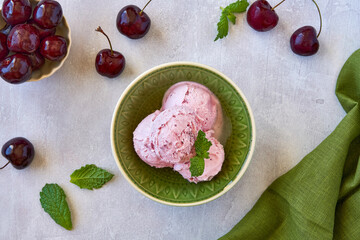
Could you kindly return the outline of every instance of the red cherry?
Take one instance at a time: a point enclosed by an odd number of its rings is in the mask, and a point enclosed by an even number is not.
[[[114,78],[120,75],[123,71],[125,67],[126,62],[124,57],[120,52],[114,51],[113,51],[110,39],[109,38],[101,28],[102,27],[99,27],[95,30],[102,33],[107,37],[110,47],[110,49],[104,49],[99,52],[96,57],[95,62],[95,66],[97,71],[100,75],[105,76],[109,78]]]
[[[317,35],[315,28],[311,26],[305,26],[300,28],[293,33],[290,39],[290,44],[292,51],[296,54],[303,56],[310,56],[316,54],[319,48],[319,43],[318,39],[320,35],[322,28],[322,18],[320,9],[318,5],[315,0],[312,0],[315,5],[316,5],[318,12],[320,20],[320,25],[319,32]]]
[[[128,5],[121,9],[118,14],[116,22],[119,32],[124,35],[131,39],[137,39],[141,38],[145,36],[149,30],[151,25],[151,21],[147,14],[142,10],[138,7],[134,5]],[[144,8],[151,2],[149,1]]]
[[[308,56],[313,55],[318,52],[319,46],[319,42],[317,38],[316,30],[311,26],[304,26],[295,31],[292,35],[290,39],[290,43],[292,51],[297,54],[303,56]]]
[[[267,1],[263,0],[257,0],[250,6],[247,12],[247,21],[248,23],[254,30],[262,32],[268,31],[272,29],[277,25],[279,18],[275,11],[273,9]]]
[[[63,37],[55,35],[56,36],[51,36],[44,38],[41,42],[39,50],[40,50],[41,55],[42,55],[47,59],[53,61],[57,61],[61,60],[66,56],[67,52],[67,43],[65,39]]]
[[[40,43],[40,39],[39,34],[36,28],[28,24],[19,24],[14,27],[10,32],[7,39],[7,45],[10,51],[16,52],[31,53],[35,52],[38,48]]]
[[[0,76],[6,81],[12,84],[19,84],[25,82],[30,79],[32,71],[31,64],[31,63],[28,57],[22,54],[17,53],[13,55],[6,58],[0,62]]]
[[[52,0],[41,0],[34,9],[33,14],[33,18],[37,25],[41,27],[41,28],[48,29],[56,27],[61,21],[63,17],[63,13],[61,5],[56,1]]]
[[[37,51],[29,55],[27,55],[31,63],[32,69],[32,71],[34,71],[42,67],[45,63],[45,58],[41,55],[39,51]]]
[[[123,71],[125,67],[125,60],[124,56],[120,53],[116,51],[112,51],[112,53],[110,49],[103,49],[97,54],[95,62],[96,69],[97,71],[100,75],[105,76],[109,78],[114,78],[120,75]]]
[[[2,7],[2,11],[1,12],[4,19],[7,23],[14,26],[15,25],[22,23],[24,23],[30,18],[32,10],[29,0],[4,0]]]
[[[12,164],[14,168],[19,169],[23,169],[30,165],[34,158],[35,154],[34,146],[33,145],[30,141],[25,138],[21,137],[17,137],[10,140],[3,145],[1,152],[4,157]],[[7,163],[6,165],[0,168],[1,169],[2,169],[8,165]]]

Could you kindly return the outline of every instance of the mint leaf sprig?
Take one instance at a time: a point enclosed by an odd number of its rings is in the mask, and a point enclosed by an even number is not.
[[[228,21],[229,21],[234,24],[236,23],[236,17],[233,13],[240,13],[245,12],[249,4],[246,0],[238,0],[235,2],[230,4],[226,7],[224,8],[220,7],[222,11],[221,14],[219,22],[217,24],[218,35],[216,37],[214,41],[216,41],[225,37],[228,35],[229,26],[228,25]]]
[[[209,141],[206,137],[205,133],[203,131],[199,130],[197,138],[195,142],[195,146],[196,156],[190,159],[190,167],[189,169],[191,173],[191,176],[194,177],[200,176],[203,174],[205,166],[205,159],[209,158],[209,150],[212,145],[211,141]]]

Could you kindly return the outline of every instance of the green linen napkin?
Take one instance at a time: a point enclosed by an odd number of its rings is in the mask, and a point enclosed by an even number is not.
[[[232,230],[220,239],[224,240],[253,239],[284,239],[288,240],[305,239],[360,239],[360,101],[360,48],[348,59],[339,75],[336,88],[336,94],[347,114],[334,131],[314,150],[309,154],[294,168],[273,182],[262,195],[253,208]]]

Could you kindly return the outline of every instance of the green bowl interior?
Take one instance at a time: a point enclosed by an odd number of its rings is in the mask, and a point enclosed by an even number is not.
[[[252,131],[250,115],[244,101],[240,95],[229,82],[214,72],[201,67],[190,65],[175,65],[171,66],[163,67],[148,74],[135,83],[125,95],[114,116],[113,140],[115,153],[121,167],[129,179],[142,191],[155,198],[169,203],[184,204],[193,203],[205,200],[212,197],[222,191],[228,184],[232,182],[239,172],[249,152],[252,139]],[[146,164],[137,156],[133,146],[133,132],[142,119],[148,115],[161,107],[163,95],[170,86],[181,81],[192,81],[197,82],[206,86],[219,98],[225,115],[228,120],[227,124],[231,124],[227,129],[232,129],[224,144],[225,154],[225,160],[221,172],[210,181],[196,184],[183,179],[181,175],[170,168],[157,169]]]

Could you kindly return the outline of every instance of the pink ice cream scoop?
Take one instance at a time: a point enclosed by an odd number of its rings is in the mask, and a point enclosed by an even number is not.
[[[150,140],[151,128],[155,119],[160,113],[160,111],[155,111],[155,112],[149,115],[144,119],[140,123],[135,130],[133,134],[133,141],[135,150],[139,157],[145,162],[151,166],[159,168],[168,167],[173,167],[173,164],[166,162],[160,160],[157,156],[155,152],[154,147],[151,143]]]
[[[200,130],[207,131],[213,129],[218,136],[218,132],[221,131],[222,121],[222,112],[221,105],[219,101],[215,95],[206,87],[198,83],[183,81],[185,82],[180,82],[170,87],[165,94],[163,100],[163,104],[161,110],[169,109],[175,106],[182,106],[190,108],[194,110],[198,117],[200,121]]]
[[[183,163],[178,163],[174,165],[174,170],[179,172],[184,178],[191,182],[209,181],[216,175],[220,172],[225,157],[224,150],[223,146],[219,143],[217,139],[212,136],[213,131],[207,131],[206,134],[206,138],[211,141],[212,145],[209,150],[209,154],[210,158],[205,160],[205,166],[204,171],[202,175],[197,177],[192,177],[189,169],[190,167],[190,161]]]
[[[180,82],[169,88],[163,99],[163,105],[160,111],[156,111],[148,116],[138,125],[133,134],[133,140],[135,151],[142,160],[151,166],[159,168],[168,167],[172,167],[182,175],[186,179],[191,182],[209,181],[220,171],[224,160],[224,151],[223,147],[216,138],[221,134],[223,119],[221,106],[219,101],[215,95],[207,88],[200,84],[192,82]],[[203,174],[197,177],[192,177],[190,170],[190,159],[196,155],[195,147],[194,146],[199,130],[206,132],[206,137],[212,144],[209,150],[210,159],[205,159],[205,166]]]
[[[199,129],[198,124],[199,126],[198,118],[192,109],[185,107],[176,106],[163,111],[156,117],[151,127],[150,142],[154,147],[157,157],[169,164],[184,162],[189,160],[189,158],[195,155],[194,145],[197,135]]]

